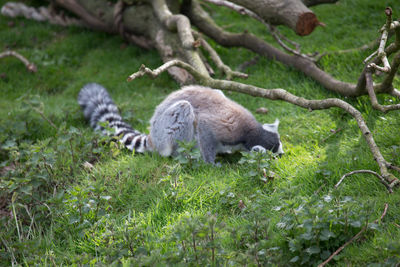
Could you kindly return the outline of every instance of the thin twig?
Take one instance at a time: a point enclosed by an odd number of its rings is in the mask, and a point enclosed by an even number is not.
[[[9,252],[11,256],[11,261],[12,267],[17,266],[18,264],[18,262],[17,262],[14,254],[12,250],[13,249],[10,249],[5,240],[1,237],[0,238],[4,246]]]
[[[367,230],[368,226],[369,225],[366,225],[354,236],[348,241],[333,253],[329,256],[327,260],[326,260],[317,266],[320,267],[322,267],[329,263],[333,258],[333,257],[337,255],[347,246],[356,240]],[[385,203],[384,211],[380,217],[381,222],[387,213],[388,205],[389,204]],[[374,221],[374,223],[378,223],[379,219],[378,219]]]
[[[0,58],[5,58],[3,57],[11,56],[15,57],[21,61],[26,67],[28,71],[33,73],[37,72],[37,68],[35,64],[30,62],[30,61],[20,54],[14,51],[8,50],[10,51],[7,51],[0,53]]]
[[[391,187],[382,176],[375,172],[370,170],[357,170],[350,172],[343,175],[339,181],[334,187],[336,189],[337,189],[346,177],[356,174],[363,173],[367,173],[372,174],[379,178],[382,184],[385,185],[385,186],[389,192],[389,193],[393,193],[393,191]]]
[[[383,63],[383,67],[380,66],[374,63],[369,64],[370,66],[371,67],[383,72],[387,72],[386,73],[390,72],[391,68],[385,52],[385,48],[392,22],[392,10],[389,6],[385,9],[385,13],[387,17],[386,22],[383,28],[382,29],[382,33],[380,43],[377,51],[376,51],[365,60],[364,62],[368,62],[368,60],[377,54],[377,56],[381,61]]]
[[[38,109],[36,108],[33,109],[45,120],[50,124],[50,126],[57,130],[58,130],[57,126],[48,118],[44,115],[45,114]]]
[[[249,60],[244,62],[237,67],[237,70],[242,72],[247,68],[250,66],[257,64],[258,60],[259,62],[260,56],[255,56],[255,57]]]
[[[383,212],[380,218],[380,220],[381,222],[386,215],[388,208],[388,203],[385,203],[384,211]],[[374,222],[377,223],[377,220]]]
[[[360,231],[343,245],[328,257],[329,258],[322,263],[318,265],[318,267],[322,267],[329,263],[332,259],[333,257],[337,255],[347,246],[357,239],[366,231],[367,227],[368,226],[364,226]]]
[[[322,140],[321,139],[321,143],[322,143],[326,142],[327,138],[328,140],[329,138],[343,130],[343,128],[339,128],[337,129],[332,131],[332,133],[330,134]]]
[[[396,166],[391,163],[387,162],[387,167],[391,169],[395,170],[400,173],[400,167]]]

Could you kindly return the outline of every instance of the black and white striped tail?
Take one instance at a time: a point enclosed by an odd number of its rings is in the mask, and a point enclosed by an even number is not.
[[[118,111],[117,107],[104,87],[95,83],[89,83],[82,88],[78,96],[78,102],[83,110],[85,118],[90,122],[90,126],[96,130],[100,130],[105,134],[111,134],[99,124],[102,122],[108,122],[108,127],[115,129],[113,135],[120,137],[120,142],[124,144],[129,150],[134,150],[141,153],[146,151],[150,151],[151,149],[149,142],[149,137],[132,128],[131,126],[123,121]]]

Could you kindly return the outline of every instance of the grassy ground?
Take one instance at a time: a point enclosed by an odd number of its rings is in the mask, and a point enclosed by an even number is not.
[[[179,87],[165,74],[154,80],[143,78],[127,84],[126,77],[144,64],[155,67],[162,63],[155,52],[124,45],[120,37],[73,27],[65,28],[23,19],[0,18],[0,48],[17,50],[38,65],[38,72],[30,75],[16,58],[0,59],[0,166],[11,166],[12,172],[1,172],[0,189],[0,265],[20,264],[59,265],[81,264],[170,265],[316,265],[368,224],[368,229],[361,239],[345,249],[333,262],[338,266],[387,266],[399,260],[400,248],[400,196],[398,190],[390,196],[376,178],[368,175],[355,175],[346,179],[338,191],[332,189],[340,176],[352,170],[365,169],[379,170],[353,118],[338,109],[310,112],[286,103],[255,98],[234,93],[225,94],[252,111],[259,121],[265,123],[280,119],[280,132],[286,154],[280,160],[252,159],[256,155],[220,157],[223,166],[217,167],[194,162],[193,166],[153,154],[137,155],[104,143],[87,125],[76,101],[79,90],[86,82],[97,82],[107,87],[126,120],[139,130],[147,132],[148,122],[156,105],[168,94]],[[394,1],[342,0],[337,4],[319,6],[314,9],[327,28],[319,28],[310,36],[299,38],[283,27],[284,33],[302,44],[306,52],[341,50],[360,46],[373,40],[385,20],[383,11],[386,5],[393,5],[395,18],[400,16],[400,10]],[[245,82],[266,88],[282,88],[309,99],[320,99],[337,96],[295,70],[261,58],[257,63],[246,70],[251,77]],[[385,115],[372,109],[366,97],[346,100],[362,112],[385,158],[400,166],[400,112],[395,111]],[[320,63],[325,70],[341,80],[355,82],[362,68],[362,61],[371,51],[325,56]],[[219,23],[229,24],[229,30],[235,31],[247,28],[270,41],[262,26],[238,15],[225,12],[212,14]],[[227,49],[214,44],[224,61],[234,68],[255,55],[242,49]],[[370,224],[381,215],[385,203],[389,204],[387,215],[382,222]],[[267,178],[260,172],[253,173],[262,164],[267,164]],[[258,107],[268,107],[268,115],[255,114]],[[381,104],[395,100],[391,97],[379,96]],[[83,166],[84,161],[90,161],[95,167],[90,169]],[[55,124],[55,128],[42,117],[41,113]],[[342,129],[333,135],[331,129]],[[395,83],[398,88],[400,84],[397,76]]]

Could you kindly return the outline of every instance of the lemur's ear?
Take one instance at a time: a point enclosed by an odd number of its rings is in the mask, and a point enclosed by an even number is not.
[[[270,124],[264,124],[263,127],[265,130],[272,132],[278,132],[279,120],[280,119],[276,119],[274,123]]]

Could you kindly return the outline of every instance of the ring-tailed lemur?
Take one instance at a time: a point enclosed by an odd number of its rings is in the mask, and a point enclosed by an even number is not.
[[[177,154],[178,141],[196,141],[205,162],[214,163],[217,153],[229,153],[235,150],[270,150],[275,153],[283,154],[282,145],[278,131],[279,119],[272,124],[260,124],[249,111],[237,103],[227,98],[222,91],[200,86],[186,86],[181,89],[170,94],[157,107],[150,121],[151,128],[149,135],[143,134],[136,130],[122,120],[117,108],[105,88],[95,83],[91,83],[84,86],[79,93],[78,102],[82,108],[85,116],[95,130],[102,130],[104,134],[108,132],[99,123],[108,121],[109,127],[115,129],[114,136],[120,136],[120,141],[129,149],[137,152],[156,151],[163,156],[168,156]]]

